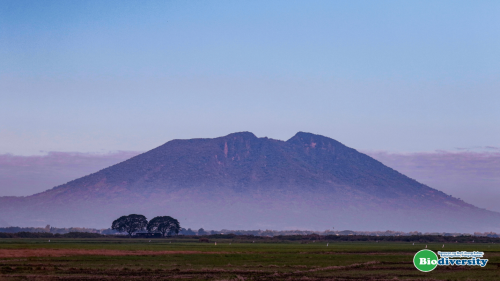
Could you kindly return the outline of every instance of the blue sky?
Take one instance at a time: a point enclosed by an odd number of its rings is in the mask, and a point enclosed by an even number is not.
[[[33,155],[54,151],[79,152],[145,151],[176,138],[215,137],[238,131],[253,131],[256,135],[286,140],[299,131],[306,131],[331,137],[357,149],[402,152],[467,149],[500,146],[500,2],[496,1],[1,1],[0,7],[0,154]]]

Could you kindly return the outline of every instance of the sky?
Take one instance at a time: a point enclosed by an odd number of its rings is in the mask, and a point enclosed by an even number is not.
[[[41,171],[28,177],[15,163],[37,159],[53,159],[54,155],[72,157],[96,157],[109,164],[118,161],[116,157],[146,151],[173,139],[216,137],[239,131],[251,131],[258,136],[286,140],[300,130],[328,136],[356,149],[393,157],[392,163],[402,163],[405,156],[442,155],[443,151],[467,157],[472,153],[494,157],[500,149],[500,2],[495,1],[105,1],[13,1],[0,1],[0,150],[1,161],[0,195],[26,195],[42,187],[33,188],[33,182],[44,182]],[[500,188],[496,180],[486,186],[488,197],[500,198]],[[45,173],[76,176],[70,168],[58,167]],[[480,172],[469,179],[483,180]],[[27,178],[33,179],[30,183],[18,185]],[[24,175],[13,179],[14,171]],[[476,167],[470,159],[469,166]]]

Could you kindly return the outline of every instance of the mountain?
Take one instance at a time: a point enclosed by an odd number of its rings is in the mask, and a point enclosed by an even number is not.
[[[34,226],[49,224],[59,226],[109,227],[114,219],[122,215],[139,212],[150,218],[159,215],[170,215],[179,219],[183,227],[216,229],[313,229],[317,230],[334,229],[368,230],[441,231],[455,232],[493,231],[500,226],[500,214],[475,207],[416,181],[386,166],[370,157],[327,137],[301,132],[286,141],[257,137],[248,131],[211,139],[172,140],[163,145],[118,164],[35,195],[24,197],[0,197],[0,219],[11,225]]]

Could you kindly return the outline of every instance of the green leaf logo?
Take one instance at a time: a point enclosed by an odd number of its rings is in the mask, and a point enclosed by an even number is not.
[[[425,249],[416,253],[413,260],[415,267],[419,270],[423,272],[429,272],[433,270],[437,267],[438,263],[438,257],[433,251]]]

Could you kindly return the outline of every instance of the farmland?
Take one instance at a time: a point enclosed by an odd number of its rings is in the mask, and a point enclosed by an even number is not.
[[[0,239],[0,280],[178,280],[336,280],[383,280],[396,278],[414,280],[497,280],[500,275],[500,246],[496,243],[449,243],[444,245],[440,242],[425,243],[369,241],[362,242],[321,240],[317,241],[294,241],[211,238],[209,243],[202,243],[197,239],[176,238],[152,239],[108,238],[76,239],[61,238],[53,239]],[[470,266],[440,266],[430,273],[419,272],[412,264],[413,254],[426,247],[435,251],[484,251],[489,261],[486,267]]]

